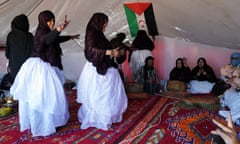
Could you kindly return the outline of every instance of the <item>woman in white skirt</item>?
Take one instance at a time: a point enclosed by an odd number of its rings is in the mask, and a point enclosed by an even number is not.
[[[154,44],[152,40],[148,36],[145,30],[139,30],[136,37],[133,42],[131,48],[131,50],[129,54],[129,60],[132,74],[133,80],[136,80],[136,75],[138,71],[140,68],[141,67],[145,65],[145,59],[150,56],[154,56],[152,55],[152,51],[154,48]]]
[[[10,90],[10,92],[15,99],[19,101],[19,113],[20,131],[23,131],[27,129],[31,129],[32,136],[47,136],[56,132],[56,127],[64,126],[68,121],[69,117],[68,104],[63,87],[61,76],[57,73],[56,69],[62,69],[61,61],[59,60],[61,53],[59,42],[63,42],[72,38],[72,36],[59,36],[60,32],[68,25],[69,21],[66,19],[55,29],[53,29],[55,23],[55,19],[54,14],[50,11],[46,10],[39,14],[39,23],[34,40],[34,47],[32,56],[25,61],[17,75],[15,80]]]
[[[103,13],[95,13],[91,18],[88,24],[86,29],[85,44],[85,56],[87,61],[83,69],[78,82],[77,93],[77,102],[82,104],[81,105],[78,111],[78,118],[81,123],[81,129],[86,129],[90,127],[93,127],[105,130],[109,129],[113,123],[121,122],[123,115],[127,108],[127,98],[124,87],[118,69],[113,67],[115,62],[110,57],[118,57],[118,49],[112,49],[110,42],[106,38],[103,33],[108,23],[108,17]]]

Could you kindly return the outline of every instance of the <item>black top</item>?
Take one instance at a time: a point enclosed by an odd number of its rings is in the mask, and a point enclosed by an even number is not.
[[[191,71],[189,67],[185,67],[179,68],[175,67],[175,69],[174,67],[170,73],[170,77],[169,80],[176,80],[188,83],[190,81],[191,77]]]
[[[56,30],[50,31],[50,32],[40,28],[41,29],[38,29],[35,37],[34,38],[34,49],[32,55],[34,57],[39,57],[46,62],[48,62],[53,66],[55,66],[62,70],[63,70],[62,61],[61,62],[62,51],[60,45],[60,43],[70,40],[72,38],[69,36],[59,36],[60,33],[55,29]]]
[[[197,66],[194,68],[193,69],[191,75],[192,76],[192,80],[204,81],[215,82],[217,81],[217,79],[214,72],[210,66],[208,66],[204,67],[204,72],[205,70],[206,74],[205,76],[202,72],[198,77],[197,73],[199,72],[199,67]]]
[[[206,58],[202,58],[202,57],[198,59],[197,66],[195,66],[192,70],[191,75],[191,79],[194,80],[203,81],[216,82],[217,80],[217,78],[213,70],[207,63],[205,59]],[[202,67],[198,67],[200,66],[198,65],[200,61],[201,60],[203,61],[203,65]],[[197,74],[200,73],[200,75]]]
[[[37,27],[36,33],[34,39],[34,47],[32,55],[34,57],[39,57],[44,61],[49,63],[53,66],[55,66],[62,70],[63,70],[63,68],[61,60],[62,51],[60,47],[60,43],[64,42],[71,39],[71,36],[58,36],[61,34],[56,29],[52,31],[51,30],[48,25],[47,22],[51,20],[51,19],[55,20],[54,14],[50,11],[47,10],[40,13],[38,18],[39,20],[38,29]]]

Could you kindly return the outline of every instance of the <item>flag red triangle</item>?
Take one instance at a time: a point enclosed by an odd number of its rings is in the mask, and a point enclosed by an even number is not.
[[[126,6],[133,11],[139,15],[140,15],[152,4],[149,2],[135,2],[133,3],[125,3],[124,5]]]

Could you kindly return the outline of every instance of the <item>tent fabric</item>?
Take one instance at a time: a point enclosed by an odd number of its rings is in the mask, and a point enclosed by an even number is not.
[[[184,0],[180,1],[170,0],[143,0],[138,2],[151,2],[153,7],[158,31],[160,35],[155,38],[155,48],[153,52],[155,59],[155,65],[159,73],[161,79],[168,79],[169,72],[175,64],[176,57],[186,56],[191,67],[195,66],[198,57],[202,56],[206,58],[209,63],[219,76],[219,67],[229,63],[230,54],[234,52],[239,52],[239,40],[240,42],[239,31],[240,21],[239,8],[240,2],[236,0],[227,1],[221,0],[216,1],[208,0],[203,1],[199,0],[193,1]],[[132,42],[133,38],[130,33],[126,16],[123,5],[124,3],[137,2],[134,0],[105,0],[101,1],[95,0],[88,1],[78,0],[20,0],[0,0],[0,24],[1,28],[0,35],[0,45],[4,45],[7,33],[10,31],[10,22],[18,14],[23,13],[28,16],[30,25],[30,30],[34,35],[37,26],[38,20],[37,20],[39,12],[47,9],[53,11],[56,17],[56,25],[61,23],[66,14],[71,21],[68,26],[62,33],[63,35],[68,34],[80,34],[80,40],[72,40],[62,44],[63,52],[63,62],[65,77],[70,80],[77,81],[81,72],[81,70],[86,60],[83,54],[85,31],[88,20],[94,12],[105,12],[109,17],[109,23],[105,33],[110,40],[119,32],[124,32],[127,36],[127,41]],[[7,60],[4,55],[4,51],[0,51],[0,72],[5,74]],[[127,77],[131,77],[128,64],[126,62],[124,71]]]

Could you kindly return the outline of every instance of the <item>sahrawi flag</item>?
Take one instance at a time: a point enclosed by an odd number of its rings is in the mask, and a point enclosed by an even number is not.
[[[136,2],[132,3],[124,3],[124,7],[127,18],[128,23],[131,35],[133,36],[131,37],[135,37],[139,29],[142,29],[147,31],[149,35],[154,36],[158,35],[158,32],[154,14],[153,9],[152,3],[150,2]]]

